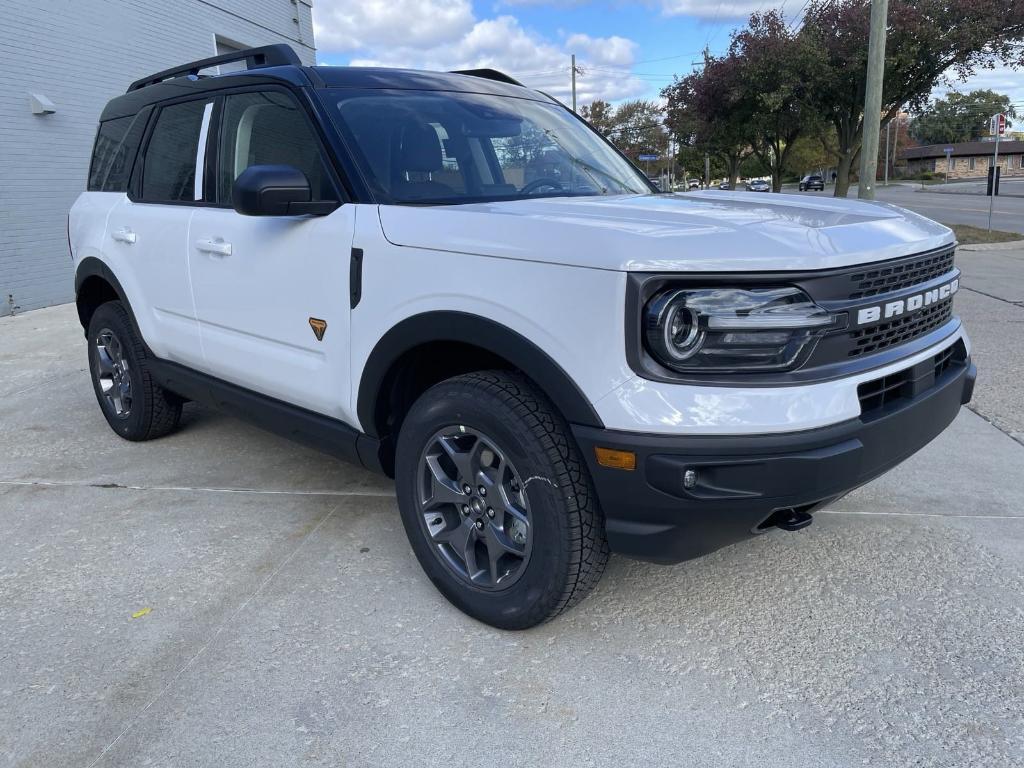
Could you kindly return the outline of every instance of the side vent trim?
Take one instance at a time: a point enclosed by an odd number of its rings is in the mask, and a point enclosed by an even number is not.
[[[362,286],[362,272],[363,250],[360,248],[352,248],[350,262],[350,308],[355,309],[361,300]]]

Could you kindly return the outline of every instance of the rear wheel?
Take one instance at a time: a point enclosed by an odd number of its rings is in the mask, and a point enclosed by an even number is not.
[[[431,388],[413,405],[402,426],[396,461],[396,483],[403,522],[415,554],[428,576],[447,599],[471,616],[501,629],[523,629],[550,619],[580,601],[597,584],[608,557],[602,517],[589,476],[561,415],[525,378],[504,372],[484,372],[455,377]]]
[[[89,365],[97,400],[110,427],[120,436],[133,441],[141,441],[163,436],[176,428],[180,420],[183,400],[155,383],[148,366],[148,356],[145,346],[134,330],[128,313],[119,301],[105,303],[97,309],[89,322]]]

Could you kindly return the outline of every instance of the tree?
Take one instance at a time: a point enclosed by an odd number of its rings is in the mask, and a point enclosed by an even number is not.
[[[668,135],[665,129],[663,110],[657,102],[641,100],[627,101],[614,108],[608,102],[598,99],[588,105],[583,106],[580,113],[596,130],[607,138],[625,155],[637,163],[639,154],[656,154],[660,159],[649,169],[653,172],[665,170],[672,160],[667,157]]]
[[[635,100],[623,102],[615,111],[612,130],[609,137],[622,152],[635,161],[638,155],[644,153],[657,154],[662,157],[667,149],[667,135],[664,129],[664,115],[659,104],[653,101]]]
[[[681,79],[675,78],[673,83],[661,92],[666,101],[666,124],[680,146],[679,160],[685,168],[702,168],[704,155],[709,154],[714,171],[721,170],[728,178],[734,188],[741,162],[751,154],[749,125],[735,104],[741,94],[738,63],[735,58],[707,56],[702,70]]]
[[[747,28],[733,34],[728,56],[737,61],[739,93],[733,104],[749,128],[750,145],[754,155],[771,171],[773,191],[780,192],[782,173],[795,141],[818,122],[816,113],[808,106],[816,89],[820,54],[808,37],[790,32],[779,10],[751,14]]]
[[[955,91],[948,93],[945,98],[937,99],[912,120],[910,130],[914,137],[923,144],[945,144],[976,140],[989,132],[989,120],[993,115],[1001,112],[1015,118],[1016,113],[1008,96],[986,89],[978,89],[965,94]]]
[[[610,103],[600,99],[598,99],[588,105],[584,105],[581,110],[581,116],[590,123],[593,128],[603,135],[608,136],[615,127],[614,110]]]
[[[884,122],[892,119],[903,106],[920,107],[936,85],[945,81],[949,73],[962,80],[980,68],[991,68],[1000,63],[1013,67],[1024,66],[1024,48],[1017,43],[1024,35],[1024,0],[890,0],[882,115],[876,117]],[[800,35],[819,51],[818,82],[814,90],[815,111],[836,128],[837,196],[847,195],[851,168],[859,152],[865,117],[863,111],[870,8],[870,0],[811,0],[806,10]]]
[[[788,151],[784,171],[801,178],[806,173],[823,172],[830,162],[830,157],[822,141],[818,137],[804,136],[794,141]]]

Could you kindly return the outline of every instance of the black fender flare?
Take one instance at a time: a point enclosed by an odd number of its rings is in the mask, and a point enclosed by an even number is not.
[[[481,316],[455,311],[431,311],[406,318],[391,328],[375,345],[362,370],[357,394],[357,415],[363,428],[372,437],[380,439],[375,418],[382,386],[392,367],[404,355],[422,344],[448,341],[468,344],[485,349],[503,358],[535,382],[570,423],[599,428],[604,426],[593,406],[570,376],[542,349],[514,330]]]
[[[128,313],[133,329],[140,339],[145,343],[144,338],[135,317],[133,309],[121,284],[109,266],[99,258],[93,257],[86,257],[80,263],[76,269],[74,282],[76,302],[82,287],[87,280],[92,277],[99,277],[110,285]],[[78,304],[79,318],[85,332],[88,332],[88,324],[81,313],[81,306]]]

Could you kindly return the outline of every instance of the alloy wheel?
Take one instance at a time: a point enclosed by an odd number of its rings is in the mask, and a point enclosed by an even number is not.
[[[422,528],[440,561],[459,578],[483,590],[494,591],[508,588],[522,575],[532,550],[532,529],[529,505],[521,477],[504,452],[493,439],[481,432],[464,426],[450,426],[436,433],[427,443],[419,461],[418,490]]]
[[[120,341],[116,334],[108,328],[104,328],[97,335],[94,348],[97,361],[96,376],[103,396],[108,406],[115,415],[121,418],[126,418],[130,415],[133,401],[131,373]]]

